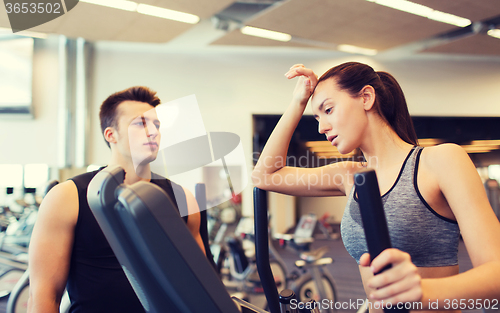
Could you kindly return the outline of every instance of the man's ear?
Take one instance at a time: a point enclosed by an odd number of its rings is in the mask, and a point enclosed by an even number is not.
[[[369,111],[373,106],[375,102],[376,94],[374,88],[370,85],[366,85],[361,91],[361,96],[363,100],[363,106],[365,110],[365,111]]]
[[[116,145],[117,141],[116,134],[116,130],[112,127],[107,127],[104,131],[104,137],[107,142],[111,144],[111,143],[115,143]]]

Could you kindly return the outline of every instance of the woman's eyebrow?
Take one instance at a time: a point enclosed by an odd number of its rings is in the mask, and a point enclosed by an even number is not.
[[[320,104],[318,108],[320,112],[321,110],[322,112],[323,107],[325,102],[331,98],[327,98],[323,100],[321,104]]]

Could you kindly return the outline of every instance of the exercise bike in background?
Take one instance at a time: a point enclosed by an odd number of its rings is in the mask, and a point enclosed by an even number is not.
[[[294,271],[289,279],[290,281],[288,288],[294,291],[298,301],[304,303],[312,299],[318,302],[327,299],[336,302],[337,298],[335,282],[333,277],[326,266],[334,262],[331,257],[324,257],[329,250],[327,246],[323,246],[317,249],[311,250],[311,245],[314,241],[314,231],[318,223],[317,218],[315,214],[306,214],[301,216],[296,228],[294,234],[275,234],[275,238],[279,239],[280,245],[291,249],[299,255],[299,260],[295,261],[295,265],[300,272]],[[323,313],[333,313],[334,308],[320,310]]]
[[[328,299],[335,302],[337,298],[334,279],[326,267],[333,262],[332,258],[323,256],[328,252],[328,247],[324,246],[311,251],[311,245],[314,241],[314,232],[318,224],[316,216],[312,214],[302,215],[294,234],[280,235],[280,245],[289,247],[299,255],[300,259],[295,262],[296,270],[289,274],[286,264],[270,240],[268,243],[270,254],[269,262],[278,292],[287,288],[294,291],[299,301],[304,303],[312,299],[319,302],[323,299]],[[222,275],[223,282],[228,289],[234,288],[244,293],[242,297],[248,299],[247,294],[264,293],[255,261],[255,248],[254,219],[250,217],[243,217],[238,224],[234,236],[229,236],[226,240],[229,253],[226,263],[229,269],[228,275]],[[322,310],[323,313],[331,313],[333,310]],[[224,274],[224,267],[221,273]]]
[[[26,251],[25,262],[22,270],[22,274],[15,284],[11,290],[7,304],[6,313],[20,313],[27,312],[27,304],[29,296],[29,270],[27,264],[28,261],[27,256],[27,248]],[[61,302],[61,312],[67,312],[69,308],[69,299],[66,292]],[[45,188],[43,195],[44,196],[55,186],[58,184],[58,180],[53,180],[48,182]],[[29,230],[28,243],[29,245],[29,239],[36,219],[31,222],[29,226],[23,229]],[[37,212],[40,201],[37,201],[36,212]],[[2,262],[0,259],[0,263]]]
[[[229,228],[233,228],[240,219],[241,215],[241,195],[236,195],[228,201],[212,207],[211,203],[218,203],[219,198],[214,201],[207,201],[209,209],[206,210],[207,214],[207,225],[208,237],[211,253],[213,256],[217,273],[220,274],[223,269],[225,260],[227,253],[227,247],[223,241],[229,226]]]
[[[2,227],[0,235],[0,298],[8,296],[27,268],[28,258],[28,246],[34,224],[36,220],[40,198],[36,196],[36,188],[24,188],[24,198],[13,201],[9,201],[8,205],[3,206],[1,212]],[[13,188],[7,188],[7,198],[13,197]]]
[[[221,270],[221,278],[224,284],[229,291],[236,291],[240,292],[239,297],[245,299],[249,299],[249,294],[263,294],[263,288],[257,270],[255,259],[255,242],[253,232],[253,218],[249,217],[242,217],[239,222],[233,235],[227,236],[225,240],[225,251],[227,251],[225,258],[224,266]],[[270,264],[274,277],[276,288],[280,291],[287,288],[287,272],[286,265],[279,254],[269,242],[271,254]]]

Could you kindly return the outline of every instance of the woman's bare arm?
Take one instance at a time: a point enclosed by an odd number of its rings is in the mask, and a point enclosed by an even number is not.
[[[310,96],[317,82],[317,78],[313,71],[300,65],[294,65],[286,75],[288,79],[300,77],[294,91],[292,101],[273,131],[266,144],[252,173],[252,178],[254,185],[262,189],[298,196],[332,196],[345,194],[344,187],[347,173],[357,167],[354,162],[346,162],[315,168],[286,167],[288,149],[291,138],[303,114]]]

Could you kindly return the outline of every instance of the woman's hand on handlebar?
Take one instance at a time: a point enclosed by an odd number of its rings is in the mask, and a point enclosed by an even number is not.
[[[383,303],[392,303],[393,306],[400,302],[414,302],[421,301],[422,295],[421,277],[416,266],[412,262],[409,254],[397,249],[392,248],[385,250],[381,253],[370,263],[370,257],[368,253],[363,254],[360,260],[360,266],[369,266],[373,274],[378,273],[388,265],[392,265],[392,267],[370,278],[368,282],[368,286],[374,289],[369,296],[370,301],[374,302],[383,300]]]
[[[302,105],[306,105],[308,100],[315,88],[318,80],[317,76],[312,70],[307,68],[301,64],[296,64],[290,68],[290,69],[285,75],[288,79],[292,79],[299,76],[299,79],[294,90],[293,95],[294,100],[298,102]]]

